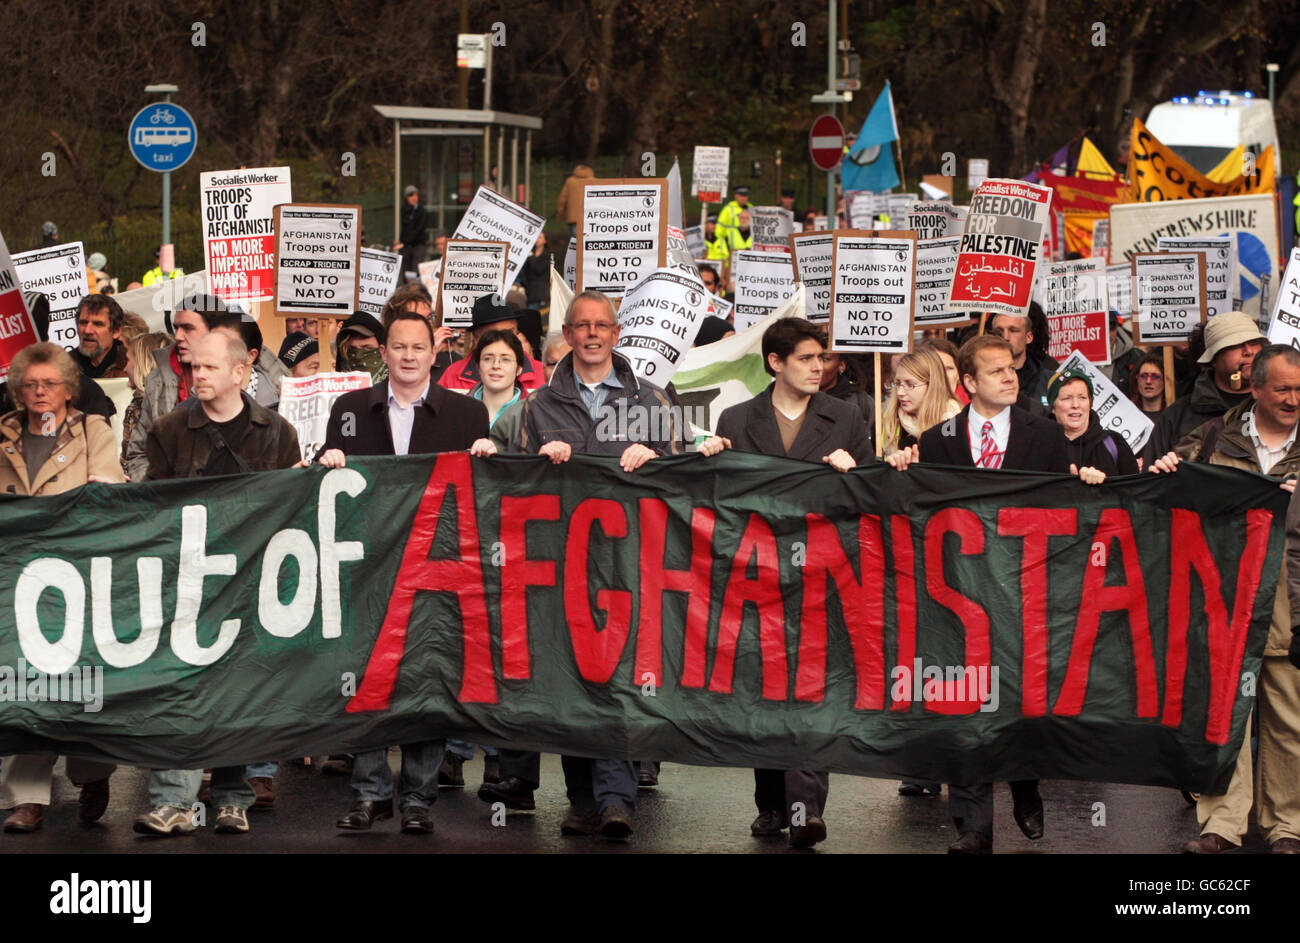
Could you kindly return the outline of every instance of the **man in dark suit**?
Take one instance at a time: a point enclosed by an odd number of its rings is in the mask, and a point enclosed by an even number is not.
[[[429,320],[418,314],[404,311],[395,314],[381,349],[389,379],[369,389],[344,394],[334,403],[327,426],[325,447],[318,461],[330,468],[345,467],[347,455],[399,455],[468,450],[475,440],[489,435],[488,414],[481,401],[446,391],[432,382],[431,373],[434,357],[434,332]],[[437,775],[443,759],[445,740],[439,739],[403,744],[398,800],[402,832],[421,835],[434,830],[430,808],[438,796]],[[337,823],[340,829],[368,830],[375,821],[392,817],[394,784],[384,748],[356,754],[352,776],[353,805]]]
[[[1066,437],[1058,424],[1015,406],[1020,391],[1011,345],[998,336],[986,334],[968,340],[959,351],[958,368],[971,401],[958,415],[923,432],[918,444],[890,456],[888,462],[900,470],[917,460],[968,468],[1001,469],[1078,474],[1087,483],[1099,483],[1105,476],[1094,469],[1077,470],[1069,461]],[[948,850],[956,855],[992,853],[993,791],[991,782],[975,786],[949,784],[949,808],[960,837]],[[1027,838],[1036,839],[1043,835],[1043,807],[1036,780],[1011,781],[1015,821]]]
[[[716,435],[699,446],[702,454],[715,454],[724,447],[826,464],[843,473],[874,459],[863,417],[857,406],[819,391],[823,369],[824,335],[817,326],[801,318],[781,319],[766,330],[762,342],[764,366],[775,382],[754,398],[726,409],[719,418]],[[755,837],[777,836],[788,826],[790,845],[808,848],[827,837],[823,814],[829,787],[828,772],[806,770],[755,770],[755,801],[760,813],[750,828]]]

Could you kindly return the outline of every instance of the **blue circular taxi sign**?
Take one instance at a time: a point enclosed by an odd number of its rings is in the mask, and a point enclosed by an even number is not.
[[[183,108],[171,102],[155,102],[141,109],[132,119],[128,140],[132,156],[146,169],[157,172],[177,170],[193,156],[197,143],[197,131],[194,120]]]

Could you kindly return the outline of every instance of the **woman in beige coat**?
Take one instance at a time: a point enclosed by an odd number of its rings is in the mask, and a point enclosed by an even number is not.
[[[0,492],[13,495],[44,496],[55,495],[94,482],[114,483],[124,481],[112,428],[103,417],[80,413],[72,404],[79,387],[78,369],[66,350],[52,343],[38,343],[21,350],[10,365],[8,382],[14,401],[24,405],[0,418]],[[6,757],[0,770],[0,808],[14,808],[3,824],[5,832],[33,832],[42,825],[45,807],[50,804],[52,772],[57,754],[43,753]],[[112,764],[69,758],[66,766],[69,779],[81,788],[78,813],[83,823],[92,823],[102,816],[108,804]]]

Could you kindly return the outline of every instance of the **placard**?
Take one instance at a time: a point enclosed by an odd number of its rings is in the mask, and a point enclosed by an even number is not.
[[[709,295],[698,278],[679,271],[665,268],[652,273],[626,294],[618,312],[620,331],[616,349],[629,360],[637,377],[662,388],[670,382],[685,352],[691,348],[703,318],[707,316]]]
[[[1131,263],[1126,262],[1106,266],[1108,294],[1110,309],[1126,319],[1131,319],[1133,314],[1133,280]]]
[[[1282,279],[1277,291],[1267,335],[1270,343],[1286,344],[1300,350],[1300,248],[1294,248],[1284,270]]]
[[[716,295],[711,295],[709,302],[711,309],[709,313],[723,320],[732,321],[734,310],[734,303]]]
[[[918,330],[965,325],[972,320],[968,313],[953,313],[948,308],[948,298],[957,263],[960,235],[950,237],[918,240],[917,251],[914,320],[914,328]]]
[[[912,347],[917,247],[916,233],[909,231],[886,231],[867,233],[842,230],[834,233],[831,335],[831,350],[849,353],[907,353]]]
[[[1065,358],[1058,371],[1077,370],[1088,376],[1093,388],[1093,410],[1097,415],[1102,428],[1119,434],[1135,454],[1141,450],[1152,432],[1154,424],[1131,399],[1123,394],[1107,376],[1078,351],[1074,351]]]
[[[693,258],[701,258],[707,256],[707,246],[700,225],[690,226],[685,228],[684,232],[688,250]]]
[[[789,239],[795,280],[803,283],[805,288],[806,319],[814,323],[829,323],[831,308],[831,291],[833,271],[833,247],[834,235],[830,232],[793,233]]]
[[[298,378],[287,376],[280,381],[279,414],[295,427],[303,461],[312,461],[325,442],[328,419],[334,402],[344,393],[372,387],[371,374],[364,372],[340,372],[336,373],[321,373]]]
[[[1043,273],[1044,297],[1043,308],[1048,322],[1050,339],[1048,355],[1059,362],[1076,349],[1091,362],[1098,365],[1110,364],[1111,359],[1109,337],[1109,299],[1106,268],[1102,259],[1091,258],[1063,262],[1047,263]]]
[[[472,326],[472,308],[477,299],[486,295],[504,296],[505,276],[510,248],[506,242],[457,239],[450,239],[446,244],[439,289],[436,299],[437,324],[455,328],[467,328]]]
[[[401,280],[401,255],[397,253],[363,247],[360,251],[360,290],[358,300],[358,309],[374,316],[380,318],[388,300],[396,290]]]
[[[357,205],[311,204],[283,204],[273,209],[276,238],[276,277],[275,314],[280,315],[303,315],[347,318],[356,310],[359,292],[359,259],[362,207]]]
[[[1135,343],[1150,346],[1178,345],[1188,343],[1196,327],[1206,321],[1205,290],[1205,257],[1203,252],[1182,252],[1178,253],[1137,253],[1133,257]]]
[[[1232,310],[1232,288],[1235,283],[1235,255],[1232,236],[1225,235],[1213,237],[1187,237],[1161,236],[1157,238],[1157,251],[1164,252],[1169,251],[1176,252],[1203,251],[1206,259],[1206,306],[1207,318]]]
[[[974,191],[987,180],[989,171],[989,161],[986,159],[968,159],[968,170],[967,185],[969,190]]]
[[[794,233],[794,217],[793,212],[780,207],[769,206],[749,207],[753,245],[754,250],[790,252],[789,238]]]
[[[485,186],[480,186],[453,234],[453,238],[486,241],[504,241],[510,246],[505,284],[512,283],[523,263],[532,252],[545,222],[543,218]]]
[[[575,290],[598,290],[612,299],[620,299],[640,280],[667,263],[667,180],[662,178],[596,180],[585,185],[580,202]]]
[[[982,183],[972,199],[961,243],[957,268],[950,297],[950,310],[966,312],[974,311],[1021,316],[1027,315],[1049,213],[1052,189],[1018,180],[995,179]]]
[[[950,201],[934,201],[914,201],[908,204],[904,216],[904,224],[900,228],[916,231],[919,240],[942,239],[962,236],[969,206],[955,206]]]
[[[431,299],[436,299],[438,295],[442,263],[442,258],[418,263],[417,268],[417,273],[419,281],[429,294]]]
[[[572,290],[576,283],[576,264],[577,241],[576,237],[571,237],[569,241],[564,261],[563,276],[565,282]]]
[[[918,201],[919,193],[888,193],[884,195],[886,202],[885,211],[888,215],[894,230],[902,230],[907,227],[903,225],[908,208],[913,203]]]
[[[701,203],[719,203],[728,191],[729,161],[729,147],[703,146],[695,146],[692,167],[691,195],[696,196]]]
[[[279,167],[203,172],[199,175],[205,264],[212,293],[228,302],[252,303],[272,300],[274,293],[276,236],[274,217],[275,206],[292,202],[291,172],[288,166]]]
[[[42,293],[48,299],[50,308],[48,337],[51,342],[72,349],[79,347],[79,335],[76,323],[76,311],[82,297],[89,293],[89,288],[83,243],[74,242],[13,254],[11,262],[22,290]]]
[[[7,376],[9,365],[20,350],[39,340],[22,293],[21,285],[2,235],[0,235],[0,380]]]
[[[735,288],[734,293],[733,322],[738,333],[760,321],[786,301],[795,290],[795,281],[791,255],[739,249],[731,254],[731,273]]]
[[[1093,224],[1091,248],[1091,256],[1109,260],[1109,219],[1096,219]]]
[[[871,191],[859,190],[853,190],[845,192],[844,197],[846,221],[849,227],[856,230],[867,231],[872,229],[876,212],[875,194]]]

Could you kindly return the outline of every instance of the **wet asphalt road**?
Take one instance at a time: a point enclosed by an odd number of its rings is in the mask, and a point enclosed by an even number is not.
[[[179,838],[137,836],[130,827],[134,816],[147,808],[146,773],[123,767],[112,777],[112,801],[102,822],[88,829],[76,821],[76,790],[57,767],[53,801],[41,830],[29,835],[0,834],[0,853],[124,853],[149,854],[251,852],[354,854],[456,852],[529,853],[613,853],[646,852],[773,854],[809,854],[789,848],[784,839],[754,839],[748,830],[755,813],[750,770],[664,765],[658,788],[639,792],[636,836],[628,843],[560,836],[559,825],[567,810],[559,758],[545,755],[535,813],[509,812],[504,826],[493,826],[491,807],[475,798],[482,774],[482,753],[465,765],[466,789],[442,790],[434,808],[435,833],[425,836],[400,835],[396,820],[380,821],[370,832],[346,832],[333,825],[350,804],[347,777],[321,775],[319,768],[282,764],[276,780],[277,800],[274,810],[250,814],[251,833],[219,836],[207,828]],[[1195,812],[1175,789],[1046,780],[1041,787],[1046,813],[1046,834],[1039,842],[1025,839],[1012,820],[1010,794],[1005,784],[997,787],[994,852],[1002,854],[1170,853],[1198,834]],[[832,774],[826,818],[829,836],[815,853],[943,853],[955,837],[944,798],[899,797],[896,781]],[[1267,850],[1253,829],[1243,849],[1247,853]],[[1093,824],[1104,810],[1105,825]]]

